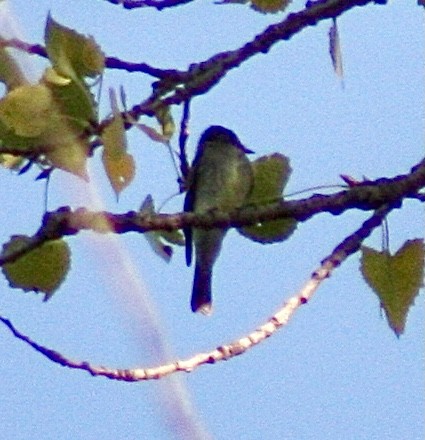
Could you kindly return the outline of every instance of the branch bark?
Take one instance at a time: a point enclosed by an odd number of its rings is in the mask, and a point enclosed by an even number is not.
[[[374,229],[380,225],[386,216],[394,208],[388,205],[383,205],[356,231],[348,237],[334,249],[330,255],[325,258],[298,293],[294,295],[270,318],[264,323],[248,334],[228,344],[224,344],[208,352],[196,354],[185,360],[179,360],[155,367],[128,369],[120,369],[93,365],[88,362],[71,359],[57,351],[41,345],[36,342],[16,329],[10,320],[0,316],[0,321],[8,327],[15,337],[21,340],[52,361],[68,368],[86,371],[95,376],[102,376],[114,380],[132,382],[144,381],[162,378],[181,371],[186,372],[191,372],[202,365],[211,364],[230,359],[244,353],[273,335],[282,327],[286,326],[297,310],[303,305],[310,301],[317,289],[323,281],[330,277],[334,269],[338,267],[346,258],[356,252],[365,238],[369,236]]]
[[[321,213],[329,213],[333,215],[339,215],[351,209],[358,209],[366,211],[379,209],[387,205],[393,209],[400,208],[404,199],[409,198],[420,200],[419,190],[425,188],[425,158],[420,163],[413,167],[410,173],[389,178],[381,178],[374,181],[368,181],[362,182],[344,191],[331,195],[316,194],[308,198],[292,201],[282,200],[265,206],[247,206],[228,213],[213,211],[203,214],[186,213],[170,214],[146,214],[133,211],[122,214],[116,214],[108,212],[92,212],[84,208],[79,208],[73,211],[68,207],[63,207],[53,212],[49,212],[44,215],[42,225],[29,242],[27,247],[15,252],[0,256],[0,266],[15,261],[23,255],[50,240],[56,240],[66,236],[75,235],[83,230],[90,230],[99,233],[114,233],[121,234],[131,232],[143,233],[148,231],[161,230],[171,231],[188,227],[195,227],[208,229],[218,227],[223,228],[240,227],[276,219],[291,218],[301,222]]]

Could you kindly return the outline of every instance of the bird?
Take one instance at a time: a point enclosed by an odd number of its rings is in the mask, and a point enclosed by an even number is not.
[[[245,147],[234,132],[221,126],[215,125],[206,129],[201,136],[197,148],[188,179],[188,188],[184,204],[184,212],[204,213],[215,209],[222,212],[227,212],[244,205],[252,190],[254,183],[254,174],[248,157],[253,151]],[[220,252],[223,240],[228,230],[216,228],[211,229],[193,228],[184,228],[186,257],[187,266],[191,265],[192,259],[193,245],[195,249],[195,268],[191,304],[192,311],[208,315],[212,313],[212,296],[211,287],[213,266]]]

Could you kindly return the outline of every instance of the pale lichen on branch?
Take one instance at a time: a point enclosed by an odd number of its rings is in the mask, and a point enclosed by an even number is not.
[[[57,351],[38,344],[15,328],[11,321],[1,316],[0,321],[8,327],[15,337],[23,341],[52,361],[66,367],[86,371],[95,376],[102,376],[114,380],[133,382],[160,379],[177,372],[191,372],[202,365],[211,364],[230,359],[244,353],[273,335],[279,329],[287,325],[292,317],[301,305],[308,303],[321,283],[329,277],[333,271],[349,256],[357,251],[364,239],[368,237],[374,229],[380,225],[392,208],[388,205],[384,205],[373,214],[359,229],[349,236],[333,250],[331,254],[323,260],[319,268],[314,271],[309,279],[297,294],[293,295],[275,314],[264,323],[248,334],[228,344],[224,344],[208,352],[196,354],[188,359],[176,361],[156,367],[128,369],[119,369],[93,365],[86,361],[79,361],[71,359]]]

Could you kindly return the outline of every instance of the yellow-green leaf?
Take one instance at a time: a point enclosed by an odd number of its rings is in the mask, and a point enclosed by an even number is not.
[[[20,150],[28,156],[34,155],[44,162],[47,157],[53,166],[75,174],[84,178],[88,178],[85,167],[88,151],[88,139],[83,135],[83,131],[89,124],[89,119],[94,118],[92,106],[84,100],[84,95],[78,93],[81,88],[72,81],[62,86],[53,85],[43,79],[40,83],[33,85],[24,85],[11,90],[0,102],[0,144]],[[40,155],[38,148],[42,148],[44,154]]]
[[[66,124],[77,134],[82,133],[85,129],[89,127],[91,122],[97,120],[97,112],[94,99],[88,87],[83,81],[70,79],[59,74],[52,68],[47,68],[40,83],[48,88],[55,103],[57,111],[61,114]]]
[[[3,82],[6,86],[7,90],[11,90],[28,82],[25,77],[22,71],[18,64],[10,54],[6,48],[1,47],[1,42],[5,40],[0,36],[0,82]]]
[[[420,287],[423,286],[424,272],[424,247],[423,240],[417,239],[415,240],[408,240],[393,256],[387,251],[380,252],[365,246],[362,247],[361,268],[363,276],[368,284],[378,296],[381,306],[384,310],[390,327],[395,333],[398,336],[404,332],[407,315],[409,310],[418,294]]]
[[[293,219],[280,219],[278,220],[270,221],[257,224],[258,225],[249,226],[238,229],[238,232],[242,235],[256,242],[264,244],[269,244],[283,241],[290,237],[297,227],[297,222]]]
[[[259,12],[266,13],[275,13],[280,12],[285,10],[287,6],[291,3],[291,0],[251,0],[251,7],[255,10]]]
[[[112,156],[104,152],[102,156],[103,164],[109,180],[114,191],[118,197],[122,190],[123,190],[133,181],[135,174],[135,163],[132,155],[125,153],[119,156]]]
[[[5,125],[0,118],[0,147],[7,147],[13,147],[14,152],[19,150],[23,153],[31,152],[36,146],[40,145],[40,137],[36,137],[34,138],[19,136],[14,132],[12,127]],[[3,152],[5,149],[3,148]],[[1,107],[1,101],[0,104]]]
[[[132,155],[127,153],[127,143],[124,123],[119,113],[115,111],[115,114],[111,122],[103,131],[101,136],[104,146],[102,157],[104,167],[109,180],[117,196],[132,182],[135,174],[135,163]]]
[[[25,76],[15,59],[11,56],[6,48],[1,47],[1,42],[5,40],[0,35],[0,82],[4,83],[8,91],[12,90],[27,83]],[[9,169],[18,170],[26,160],[21,157],[8,154],[0,154],[0,165]],[[9,136],[15,137],[12,131],[0,121],[0,146]]]
[[[279,153],[277,153],[270,155],[261,157],[251,163],[254,174],[254,187],[246,204],[267,204],[278,200],[282,197],[282,192],[288,181],[292,170],[289,163],[289,159],[285,156]]]
[[[143,234],[149,244],[157,255],[158,255],[167,262],[170,262],[173,252],[173,247],[163,242],[165,241],[172,244],[183,246],[184,242],[183,234],[179,231],[173,231],[171,232],[158,230],[160,231],[150,231]],[[148,216],[155,214],[154,202],[150,194],[145,199],[140,209],[140,213]]]
[[[164,240],[171,244],[177,245],[179,246],[183,246],[185,245],[185,241],[184,236],[180,230],[168,231],[163,230],[165,231],[159,231],[160,234]]]
[[[175,131],[175,124],[171,114],[170,107],[166,106],[159,108],[156,112],[156,117],[161,126],[162,130],[162,134],[168,142],[171,138]]]
[[[24,163],[26,162],[24,158],[20,156],[10,155],[12,154],[2,153],[4,154],[0,154],[0,165],[4,167],[5,168],[16,171],[20,170]]]
[[[29,137],[33,138],[41,136],[49,128],[54,116],[54,103],[52,95],[49,89],[40,83],[35,85],[24,85],[11,90],[4,98],[0,100],[0,122],[10,130],[17,136],[22,137]]]
[[[49,15],[47,21],[45,31],[45,41],[47,54],[53,66],[58,73],[62,75],[73,79],[85,77],[94,77],[102,73],[105,65],[105,58],[103,53],[93,38],[84,36],[71,29],[59,24]]]
[[[282,192],[289,178],[291,171],[288,158],[278,153],[272,155],[262,157],[251,163],[254,174],[254,187],[246,204],[263,205],[277,201],[282,198]],[[293,219],[279,219],[237,229],[241,234],[257,242],[266,244],[283,241],[289,237],[296,229],[297,222]]]
[[[2,269],[11,287],[29,291],[41,292],[45,294],[45,300],[48,300],[63,282],[70,268],[70,250],[67,244],[64,240],[54,240],[56,241],[47,242],[40,247],[33,250],[25,254],[14,262],[5,264]],[[3,254],[10,254],[26,247],[32,238],[25,236],[13,236],[10,241],[3,246]]]
[[[72,134],[65,131],[60,132],[50,138],[51,143],[55,137],[58,143],[56,148],[47,153],[45,156],[55,168],[58,168],[71,173],[87,181],[89,180],[86,166],[88,153],[88,145],[84,140],[80,139]],[[62,132],[62,136],[58,135]]]
[[[123,120],[118,112],[111,121],[104,129],[101,136],[104,147],[104,154],[106,154],[112,158],[118,158],[125,154],[127,149],[127,144],[126,133]]]
[[[14,154],[4,153],[0,154],[0,165],[6,168],[11,169],[16,171],[21,169],[28,160],[24,157],[32,156],[31,152],[41,144],[41,138],[39,137],[33,138],[18,136],[14,133],[12,129],[3,124],[0,119],[0,147],[6,152],[8,147],[13,149]],[[17,153],[22,151],[22,157]]]

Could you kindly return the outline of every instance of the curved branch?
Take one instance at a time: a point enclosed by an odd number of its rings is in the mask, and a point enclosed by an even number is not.
[[[384,205],[356,231],[335,248],[330,255],[323,260],[320,266],[312,273],[311,277],[299,292],[288,300],[283,307],[263,324],[247,335],[231,343],[222,345],[211,351],[197,354],[185,360],[180,360],[153,368],[118,369],[92,365],[86,361],[79,361],[71,359],[56,351],[39,344],[17,330],[9,320],[0,316],[0,321],[4,323],[18,339],[23,341],[52,361],[65,367],[87,371],[94,376],[102,376],[115,380],[132,382],[159,379],[180,371],[191,372],[202,365],[215,363],[221,361],[227,360],[244,353],[271,336],[282,327],[286,326],[300,306],[307,303],[313,296],[317,289],[324,280],[330,277],[334,269],[338,267],[346,258],[358,250],[363,240],[369,236],[374,229],[380,225],[385,217],[392,209],[389,205]]]

